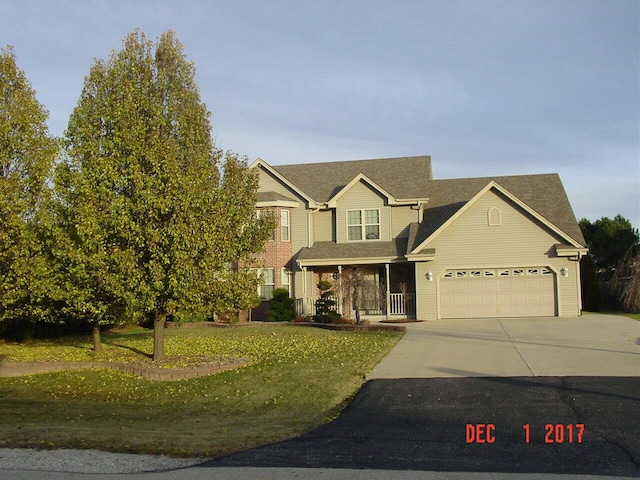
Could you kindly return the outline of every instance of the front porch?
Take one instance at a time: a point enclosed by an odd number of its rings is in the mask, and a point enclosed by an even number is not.
[[[333,284],[331,299],[337,303],[335,309],[342,317],[355,319],[358,310],[360,318],[375,321],[398,319],[415,319],[416,315],[415,273],[413,263],[387,263],[369,265],[345,265],[306,267],[302,268],[304,294],[296,299],[296,311],[299,316],[311,316],[316,314],[315,302],[321,296],[317,286],[322,279]]]

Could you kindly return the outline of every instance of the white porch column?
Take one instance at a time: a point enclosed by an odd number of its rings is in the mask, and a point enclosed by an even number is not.
[[[338,265],[338,292],[337,298],[338,296],[338,302],[337,309],[341,315],[345,315],[345,312],[342,311],[343,307],[342,296],[342,266]]]
[[[302,312],[303,316],[306,316],[308,312],[307,311],[307,269],[306,267],[302,267],[303,279],[303,307]]]
[[[389,320],[390,306],[390,280],[389,267],[389,263],[385,263],[385,273],[386,277],[385,281],[386,293],[386,319]]]

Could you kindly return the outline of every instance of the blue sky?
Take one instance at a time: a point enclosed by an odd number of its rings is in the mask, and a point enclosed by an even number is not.
[[[282,1],[210,1],[144,0],[116,1],[0,0],[0,46],[13,45],[18,63],[33,84],[40,102],[50,111],[50,132],[61,136],[81,92],[83,80],[95,58],[107,58],[112,50],[120,49],[123,38],[137,27],[155,41],[164,30],[172,29],[184,45],[186,57],[195,63],[200,94],[211,112],[217,146],[274,164],[300,163],[431,154],[435,179],[556,172],[561,176],[577,218],[595,219],[620,213],[640,227],[640,2],[629,0],[566,0]]]

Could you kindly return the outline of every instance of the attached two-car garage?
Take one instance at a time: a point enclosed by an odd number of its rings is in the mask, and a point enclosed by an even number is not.
[[[446,271],[440,279],[440,310],[442,319],[496,317],[524,317],[553,316],[557,315],[556,300],[555,273],[547,267],[538,267],[457,269]]]

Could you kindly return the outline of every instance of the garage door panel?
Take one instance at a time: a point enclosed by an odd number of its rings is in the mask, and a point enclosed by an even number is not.
[[[518,317],[539,316],[554,316],[556,312],[556,298],[554,277],[549,270],[543,267],[536,268],[500,269],[501,275],[480,277],[471,275],[471,268],[467,272],[459,270],[442,278],[440,284],[440,302],[442,318]],[[550,272],[544,275],[539,273],[543,271]]]

